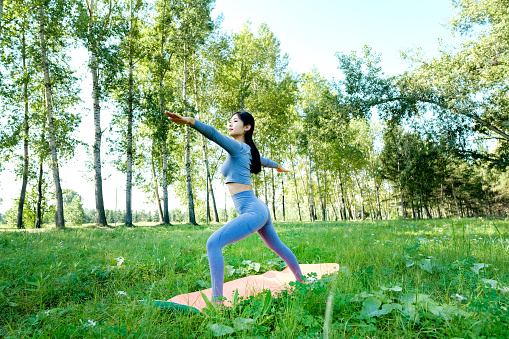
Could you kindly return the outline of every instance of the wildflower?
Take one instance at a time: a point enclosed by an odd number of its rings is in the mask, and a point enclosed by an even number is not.
[[[316,277],[308,276],[310,277],[305,277],[305,282],[308,283],[312,283],[318,280],[317,279]]]
[[[462,301],[468,300],[467,299],[467,298],[457,293],[453,295],[451,295],[451,298],[456,299],[461,302]]]
[[[90,319],[89,319],[85,325],[85,327],[92,327],[96,326],[97,323],[94,321]]]

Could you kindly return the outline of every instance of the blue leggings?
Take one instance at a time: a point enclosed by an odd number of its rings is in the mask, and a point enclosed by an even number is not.
[[[226,224],[211,235],[207,242],[207,249],[211,278],[213,300],[219,300],[223,295],[224,271],[224,260],[222,252],[222,248],[227,245],[238,241],[258,231],[258,233],[268,247],[281,257],[289,267],[298,281],[302,281],[302,275],[299,264],[296,257],[293,253],[279,238],[272,223],[270,213],[266,204],[257,198],[252,190],[238,193],[232,196],[236,210],[239,216]]]

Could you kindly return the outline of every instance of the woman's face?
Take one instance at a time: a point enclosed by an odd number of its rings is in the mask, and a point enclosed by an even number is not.
[[[228,130],[231,137],[234,137],[243,135],[251,128],[250,124],[245,126],[243,122],[237,114],[236,114],[232,116],[228,125]]]

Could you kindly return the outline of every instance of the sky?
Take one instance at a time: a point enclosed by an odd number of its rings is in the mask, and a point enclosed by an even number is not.
[[[341,78],[336,53],[349,54],[353,51],[360,52],[366,44],[381,56],[381,67],[386,74],[391,75],[403,72],[409,67],[400,57],[400,52],[420,48],[430,57],[437,55],[440,47],[458,44],[459,38],[453,38],[447,23],[453,12],[450,0],[360,0],[356,1],[334,0],[256,0],[217,0],[212,15],[214,19],[222,15],[222,29],[230,33],[239,31],[246,23],[255,31],[264,22],[280,41],[282,53],[289,54],[289,69],[300,74],[311,71],[315,67],[326,79]],[[95,209],[93,174],[86,171],[85,160],[91,161],[91,156],[81,148],[74,159],[61,166],[62,188],[72,188],[82,196],[84,208]],[[78,138],[91,145],[93,141],[93,117],[91,113],[90,82],[86,68],[86,53],[73,55],[74,66],[82,77],[83,120],[78,133]],[[103,152],[102,159],[106,161],[103,171],[104,180],[103,189],[106,209],[125,209],[125,175],[115,170],[107,163],[109,159]],[[5,213],[13,204],[13,199],[20,194],[21,183],[15,177],[9,164],[1,174],[0,189],[0,213]],[[134,187],[133,196],[133,210],[156,210],[156,206],[148,203],[146,196]],[[219,206],[224,206],[226,197],[228,207],[232,206],[223,186],[215,187]],[[103,106],[102,129],[107,128],[110,118],[108,107]],[[170,190],[170,209],[184,207]]]
[[[445,45],[453,42],[451,31],[446,25],[453,12],[449,0],[430,0],[426,1],[408,0],[365,0],[351,1],[339,0],[331,1],[317,0],[313,1],[295,0],[261,0],[253,1],[217,0],[213,17],[222,12],[224,17],[223,26],[228,32],[237,31],[249,20],[253,29],[257,29],[264,21],[280,41],[282,51],[290,55],[290,67],[298,73],[309,72],[315,65],[322,75],[329,79],[340,76],[337,59],[334,53],[339,52],[348,54],[352,51],[361,51],[364,45],[372,47],[374,51],[381,54],[382,66],[387,74],[401,73],[408,66],[403,63],[399,55],[402,50],[421,48],[429,55],[436,55],[440,45],[440,39]]]

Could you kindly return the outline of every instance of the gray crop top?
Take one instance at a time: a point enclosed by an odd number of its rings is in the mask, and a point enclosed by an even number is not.
[[[235,140],[220,133],[216,129],[211,126],[201,122],[195,119],[195,123],[192,127],[209,139],[217,144],[228,152],[225,162],[220,167],[221,172],[226,179],[226,183],[238,183],[252,185],[250,168],[252,159],[250,146],[245,143],[240,143]],[[275,168],[279,167],[277,163],[269,159],[260,156],[261,165],[265,167]]]

